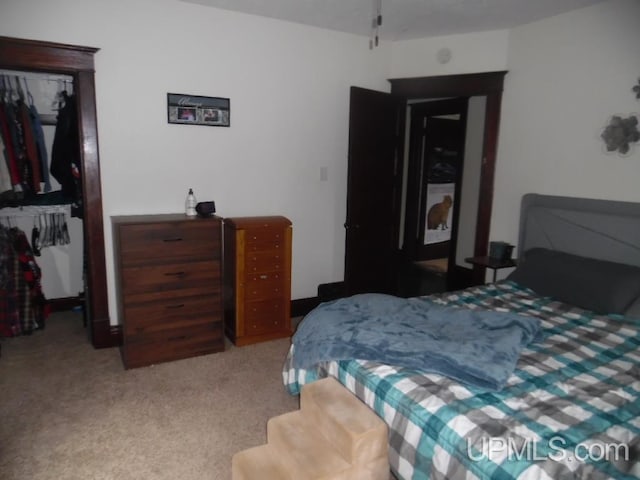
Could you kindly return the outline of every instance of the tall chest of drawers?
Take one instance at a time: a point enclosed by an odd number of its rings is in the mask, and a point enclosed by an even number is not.
[[[290,336],[291,332],[290,305],[291,301],[291,266],[292,224],[287,218],[280,216],[224,218],[224,289],[225,331],[230,340],[240,346],[268,340]]]
[[[132,368],[224,350],[224,335],[222,301],[222,223],[219,217],[189,218],[182,214],[112,216],[119,317],[123,327],[123,344],[121,350],[125,368]]]

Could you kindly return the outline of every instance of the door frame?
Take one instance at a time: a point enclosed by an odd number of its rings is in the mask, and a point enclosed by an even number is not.
[[[77,95],[77,104],[78,112],[84,210],[83,224],[86,271],[85,312],[90,340],[94,347],[102,348],[115,346],[121,344],[121,334],[119,329],[110,325],[108,306],[102,204],[95,95],[94,71],[94,54],[100,49],[88,47],[0,36],[0,68],[4,69],[67,74],[74,77],[74,88]]]
[[[486,96],[485,125],[476,230],[474,246],[474,256],[481,256],[486,254],[488,250],[494,187],[494,180],[499,130],[501,105],[504,77],[508,71],[497,71],[493,72],[408,78],[390,79],[391,87],[391,94],[407,99]],[[484,283],[486,268],[478,266],[473,266],[472,281],[477,284]],[[401,153],[405,145],[400,145]],[[404,159],[404,155],[400,154],[400,159]],[[399,223],[400,210],[397,215]]]

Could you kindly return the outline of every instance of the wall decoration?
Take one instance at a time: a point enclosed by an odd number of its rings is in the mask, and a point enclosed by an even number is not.
[[[608,124],[601,133],[601,138],[605,141],[606,152],[614,152],[622,156],[626,156],[632,152],[634,144],[640,141],[640,131],[638,128],[639,121],[637,115],[631,114],[628,118],[624,118],[620,115],[616,115],[612,116]],[[638,77],[638,84],[631,88],[633,93],[634,91],[637,100],[640,100],[640,77]]]
[[[609,124],[605,128],[600,137],[604,140],[607,152],[615,152],[621,155],[626,155],[630,153],[634,143],[640,141],[640,132],[638,129],[638,118],[632,115],[627,118],[623,118],[617,115],[611,117]]]
[[[167,93],[167,105],[168,123],[230,127],[230,102],[229,98],[199,96],[183,94]]]
[[[426,210],[425,226],[423,244],[426,245],[447,241],[451,239],[451,228],[453,210],[452,206],[455,193],[455,183],[444,183],[440,184],[428,183],[425,201],[426,203]]]

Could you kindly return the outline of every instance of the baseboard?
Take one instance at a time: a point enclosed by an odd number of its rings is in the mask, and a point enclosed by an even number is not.
[[[93,346],[98,349],[115,347],[122,344],[122,330],[120,325],[112,325],[111,326],[109,316],[102,318],[94,318],[89,326],[90,330],[90,336]]]
[[[110,328],[110,344],[115,347],[123,345],[123,338],[122,325],[112,325]]]
[[[67,297],[52,299],[47,300],[47,303],[50,307],[50,311],[53,312],[67,311],[79,306],[82,307],[84,306],[84,298],[81,296],[74,297]]]
[[[320,304],[320,299],[317,297],[309,297],[311,298],[296,299],[291,301],[291,317],[296,317],[303,316],[310,312],[314,308]]]

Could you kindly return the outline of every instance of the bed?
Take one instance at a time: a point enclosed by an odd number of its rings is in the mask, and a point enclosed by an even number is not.
[[[336,378],[381,417],[389,425],[389,460],[394,475],[400,479],[481,479],[640,478],[640,204],[531,194],[523,196],[521,209],[518,268],[505,281],[427,297],[430,303],[453,309],[489,312],[508,312],[540,321],[536,338],[521,349],[513,371],[499,388],[486,388],[408,366],[397,366],[366,359],[325,360],[304,368],[296,366],[296,336],[283,367],[283,381],[291,394],[297,394],[303,385],[328,375]]]

